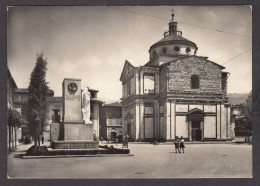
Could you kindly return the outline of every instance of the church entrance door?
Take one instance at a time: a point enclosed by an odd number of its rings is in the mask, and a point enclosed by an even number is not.
[[[202,131],[200,126],[200,122],[198,121],[192,121],[192,141],[201,141],[202,139]]]
[[[116,139],[116,132],[111,132],[111,141],[115,141]]]

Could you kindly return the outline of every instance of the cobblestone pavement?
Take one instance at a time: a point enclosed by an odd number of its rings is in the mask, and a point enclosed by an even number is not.
[[[57,178],[143,178],[247,178],[252,177],[252,146],[247,144],[186,144],[185,153],[175,153],[173,144],[159,145],[129,143],[130,152],[135,156],[94,157],[81,157],[59,158],[22,159],[18,156],[33,144],[19,145],[17,151],[8,155],[8,176],[11,178],[44,178],[48,179]],[[121,148],[122,144],[114,145],[116,147]]]

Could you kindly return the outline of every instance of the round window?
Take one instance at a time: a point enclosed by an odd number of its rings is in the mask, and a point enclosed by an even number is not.
[[[180,51],[180,47],[179,46],[175,46],[174,48],[174,52],[177,53],[181,52]]]
[[[162,50],[162,52],[164,55],[167,51],[167,48],[165,46]]]
[[[186,49],[186,53],[189,54],[191,53],[191,51],[190,47],[187,47]]]

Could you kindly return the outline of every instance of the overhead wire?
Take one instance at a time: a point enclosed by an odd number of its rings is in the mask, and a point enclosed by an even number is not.
[[[229,32],[218,29],[214,29],[202,26],[200,26],[192,24],[179,21],[177,22],[179,23],[191,26],[200,28],[209,30],[214,31],[221,33],[222,33],[238,36],[250,38],[252,38],[251,36],[243,35]],[[126,11],[127,12],[136,14],[145,16],[154,18],[164,20],[169,21],[168,19],[159,17],[146,14],[133,11],[119,8],[115,7],[111,7],[110,5],[110,8],[117,9],[122,11]]]
[[[252,49],[253,48],[250,48],[245,51],[236,56],[225,62],[220,65],[222,65],[227,63],[242,55]]]
[[[220,32],[222,33],[234,35],[243,37],[252,38],[251,36],[242,35],[229,32],[217,29],[212,29],[207,27],[195,25],[187,23],[181,22],[179,21],[178,23],[186,24],[187,25],[200,28],[214,31]],[[170,21],[168,19],[159,17],[146,14],[142,13],[140,13],[133,11],[119,8],[115,7],[109,7],[112,8],[117,9],[122,11],[126,11],[127,12],[141,15],[154,18],[164,20]],[[250,48],[245,51],[234,57],[227,61],[222,64],[222,65],[227,63],[240,56],[252,49],[253,48]]]

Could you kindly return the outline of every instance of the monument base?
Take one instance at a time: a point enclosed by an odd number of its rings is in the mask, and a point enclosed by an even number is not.
[[[51,144],[51,148],[54,149],[98,149],[99,147],[99,143],[98,141],[84,140],[76,140],[78,141],[71,140],[67,140],[65,141],[52,141]]]
[[[63,123],[64,131],[64,136],[63,140],[68,141],[75,141],[80,140],[93,141],[93,125],[86,125],[83,120],[82,122],[74,122],[76,123],[70,122],[65,122]]]

